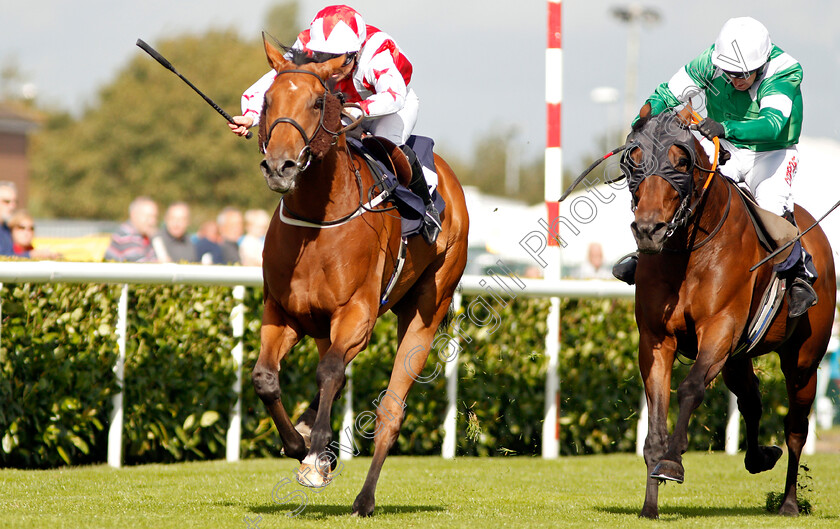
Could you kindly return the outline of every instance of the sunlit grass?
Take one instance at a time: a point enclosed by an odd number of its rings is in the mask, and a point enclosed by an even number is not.
[[[0,470],[0,528],[121,528],[186,529],[195,527],[276,529],[290,527],[336,528],[353,527],[433,528],[538,527],[653,527],[654,522],[637,518],[643,500],[644,463],[634,455],[572,457],[551,461],[522,457],[443,460],[439,458],[392,457],[386,462],[379,485],[375,517],[368,519],[350,518],[350,507],[362,484],[370,461],[366,458],[346,462],[342,473],[319,494],[292,483],[295,462],[285,459],[138,466],[117,470],[102,466],[42,471]],[[765,512],[766,493],[782,491],[786,455],[772,472],[752,476],[743,469],[742,457],[690,452],[685,456],[686,484],[660,487],[660,526],[671,528],[835,527],[840,526],[840,455],[817,454],[806,458],[812,491],[807,494],[815,512],[791,521]],[[301,506],[301,513],[293,518],[287,515]]]

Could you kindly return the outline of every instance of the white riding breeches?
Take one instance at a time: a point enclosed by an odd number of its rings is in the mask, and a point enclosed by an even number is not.
[[[384,137],[400,147],[405,144],[412,132],[417,121],[419,112],[419,99],[413,89],[409,88],[403,108],[397,112],[379,117],[365,119],[361,124],[361,129],[375,136]],[[435,191],[438,183],[438,178],[435,172],[423,166],[423,172],[431,194]]]
[[[398,145],[403,145],[407,141],[413,130],[417,121],[419,110],[419,99],[413,89],[409,88],[403,108],[397,112],[379,117],[365,119],[362,123],[362,128],[366,131],[376,136],[383,137]]]
[[[794,205],[792,190],[792,183],[796,173],[799,159],[799,154],[795,145],[785,149],[761,152],[736,147],[726,140],[721,138],[720,147],[730,152],[731,158],[719,167],[721,173],[737,183],[746,183],[761,208],[781,216],[787,211],[793,211]],[[710,157],[714,155],[714,144],[703,137],[701,143]]]

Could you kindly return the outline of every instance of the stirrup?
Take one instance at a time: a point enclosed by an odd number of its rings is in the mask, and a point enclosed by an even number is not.
[[[788,317],[792,319],[797,318],[803,315],[813,306],[817,304],[818,300],[818,295],[808,281],[799,277],[795,277],[788,291]]]
[[[435,244],[437,238],[441,230],[441,223],[439,213],[435,207],[433,201],[426,205],[426,214],[423,219],[423,224],[421,231],[423,237],[426,242],[431,245]]]
[[[635,251],[620,258],[611,270],[614,277],[630,285],[635,285],[635,274],[638,261],[638,255]]]

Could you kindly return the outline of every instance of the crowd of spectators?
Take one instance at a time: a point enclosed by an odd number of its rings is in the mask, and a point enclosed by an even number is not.
[[[50,259],[59,258],[60,255],[46,248],[34,248],[33,243],[35,225],[33,217],[24,209],[18,209],[18,195],[15,183],[8,181],[0,181],[0,256],[39,259]]]
[[[241,264],[251,266],[261,266],[263,243],[270,219],[269,214],[263,210],[249,210],[244,214],[236,207],[225,207],[214,220],[202,222],[195,234],[190,234],[191,214],[189,205],[184,202],[175,202],[169,205],[164,216],[162,225],[158,225],[158,206],[150,197],[142,196],[134,199],[129,207],[129,218],[113,235],[104,257],[105,261],[220,264]]]

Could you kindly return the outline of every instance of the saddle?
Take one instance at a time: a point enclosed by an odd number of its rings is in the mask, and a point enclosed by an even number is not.
[[[759,207],[751,193],[746,189],[730,181],[738,192],[737,194],[744,205],[762,247],[771,252],[795,238],[799,233],[798,228],[783,218]],[[748,325],[745,335],[731,355],[732,358],[748,353],[759,343],[780,310],[786,289],[785,281],[780,276],[775,271],[763,294],[755,314]],[[777,264],[784,261],[791,255],[792,247],[773,258],[770,262]]]
[[[394,204],[402,220],[402,235],[408,237],[420,233],[425,213],[425,206],[422,199],[410,190],[408,186],[412,177],[412,169],[408,159],[400,148],[392,142],[382,137],[367,137],[362,140],[348,137],[347,141],[352,151],[361,156],[374,176],[377,186],[388,192],[387,200]],[[412,135],[407,142],[417,155],[422,165],[427,168],[434,169],[433,139]],[[436,190],[431,196],[438,211],[442,213],[446,206],[442,196]]]
[[[382,137],[368,136],[361,140],[362,144],[374,157],[385,165],[396,176],[399,183],[405,187],[408,187],[412,177],[412,169],[407,156],[404,153],[398,146],[389,140]]]
[[[738,190],[738,195],[744,205],[761,244],[766,250],[770,252],[794,239],[799,233],[798,228],[783,218],[759,207],[750,191],[733,183],[734,187]],[[770,261],[774,264],[784,262],[790,254],[793,246],[776,256]]]

